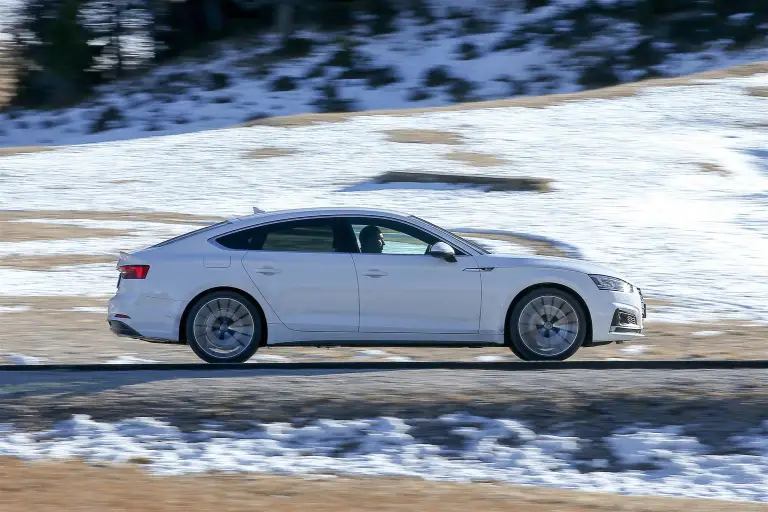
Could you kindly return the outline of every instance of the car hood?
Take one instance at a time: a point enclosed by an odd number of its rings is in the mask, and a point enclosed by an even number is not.
[[[587,274],[597,274],[606,275],[619,278],[631,283],[629,279],[620,272],[612,268],[597,264],[576,259],[542,256],[519,256],[500,254],[489,254],[476,257],[477,261],[482,266],[501,268],[508,267],[526,267],[549,268],[579,272]]]

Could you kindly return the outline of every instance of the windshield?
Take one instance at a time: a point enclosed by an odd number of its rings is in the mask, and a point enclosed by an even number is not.
[[[449,231],[419,217],[413,215],[410,217],[417,219],[422,222],[428,225],[434,229],[442,234],[451,236],[457,238],[466,244],[471,246],[482,254],[490,254],[487,250],[477,244],[466,239],[454,233]]]

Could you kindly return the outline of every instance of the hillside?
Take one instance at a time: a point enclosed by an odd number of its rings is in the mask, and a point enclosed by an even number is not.
[[[725,2],[726,10],[699,8],[673,15],[649,15],[643,11],[644,0],[554,0],[506,2],[487,0],[472,3],[440,0],[420,9],[403,9],[382,28],[380,18],[361,19],[352,31],[342,33],[304,29],[282,46],[272,34],[224,42],[135,78],[100,87],[91,100],[77,107],[52,111],[9,110],[0,115],[0,146],[61,145],[189,132],[231,126],[261,118],[315,112],[433,107],[467,102],[580,91],[632,81],[689,74],[768,59],[768,10],[741,12],[748,2]]]
[[[621,86],[613,97],[605,91],[587,92],[527,109],[504,102],[492,108],[455,107],[450,110],[369,115],[305,117],[272,120],[272,124],[61,148],[36,153],[0,157],[0,210],[32,210],[20,218],[10,218],[0,230],[6,234],[27,221],[25,234],[38,233],[42,239],[0,242],[0,256],[12,263],[0,270],[5,295],[22,296],[75,294],[104,297],[114,291],[114,263],[104,259],[118,250],[142,247],[181,228],[165,221],[183,214],[212,217],[249,214],[253,205],[265,209],[319,206],[374,206],[410,212],[464,233],[481,227],[528,239],[552,241],[556,247],[574,248],[579,257],[606,264],[632,276],[655,303],[651,320],[696,321],[729,318],[768,323],[767,241],[768,213],[768,134],[766,127],[768,73],[759,65],[718,74],[729,78],[683,79],[657,83],[655,87]],[[386,171],[448,173],[470,178],[490,174],[496,177],[552,181],[545,191],[492,191],[465,185],[381,182],[380,175]],[[72,238],[49,240],[45,226],[57,225],[56,239],[68,228]],[[18,257],[39,259],[35,268],[13,266]],[[501,248],[518,252],[514,245]]]

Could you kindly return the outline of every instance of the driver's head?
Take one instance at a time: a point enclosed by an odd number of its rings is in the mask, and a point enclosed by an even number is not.
[[[361,230],[359,236],[360,244],[362,253],[382,253],[384,245],[383,235],[378,227],[374,225],[369,225]]]

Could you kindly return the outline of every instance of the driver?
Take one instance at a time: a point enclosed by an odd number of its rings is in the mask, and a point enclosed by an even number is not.
[[[361,250],[362,253],[381,254],[385,244],[383,235],[378,227],[374,225],[368,225],[360,231],[359,238]]]

